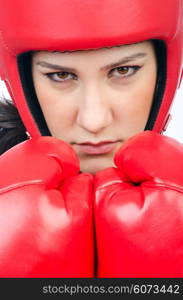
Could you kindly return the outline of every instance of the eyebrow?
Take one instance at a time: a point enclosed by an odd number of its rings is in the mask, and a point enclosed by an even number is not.
[[[102,70],[105,70],[110,68],[114,68],[120,65],[125,64],[129,62],[133,61],[139,58],[143,58],[143,57],[147,56],[147,53],[138,53],[134,54],[130,56],[123,57],[122,59],[115,63],[109,64],[103,67],[102,66]]]
[[[122,64],[126,64],[127,63],[135,60],[139,58],[143,58],[143,57],[147,56],[147,53],[137,53],[132,55],[124,57],[120,60],[115,63],[109,64],[101,68],[101,70],[105,70],[107,69],[114,68]],[[63,70],[67,72],[73,72],[73,73],[77,72],[77,70],[73,68],[68,67],[55,64],[52,64],[45,61],[39,61],[35,64],[37,65],[41,65],[39,66],[43,67],[58,70]]]

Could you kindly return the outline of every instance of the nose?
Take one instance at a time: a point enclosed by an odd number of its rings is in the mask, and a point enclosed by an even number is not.
[[[77,124],[81,127],[87,131],[92,133],[96,133],[100,132],[111,124],[113,120],[113,115],[112,110],[109,99],[108,98],[105,92],[100,89],[100,87],[95,86],[91,86],[89,87],[83,91],[82,100],[79,107],[77,115]]]

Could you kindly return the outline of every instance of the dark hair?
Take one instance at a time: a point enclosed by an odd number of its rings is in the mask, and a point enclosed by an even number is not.
[[[0,154],[4,153],[6,151],[15,145],[29,138],[28,137],[26,133],[26,131],[25,126],[24,126],[20,117],[18,111],[11,101],[10,100],[2,99],[0,97]]]

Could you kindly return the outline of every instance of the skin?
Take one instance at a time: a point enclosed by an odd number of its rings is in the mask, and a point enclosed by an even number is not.
[[[157,70],[156,63],[156,59],[153,46],[150,41],[140,43],[102,49],[71,52],[58,52],[38,51],[33,53],[32,60],[32,72],[36,93],[52,136],[62,140],[72,145],[79,157],[81,170],[83,172],[89,172],[94,174],[100,170],[114,165],[113,160],[114,155],[124,142],[134,135],[144,130],[150,112],[156,81]],[[112,150],[106,153],[86,153],[83,146],[79,143],[94,143],[105,142],[105,145],[113,145]],[[55,64],[60,66],[59,68],[46,66],[45,62],[51,64]],[[97,145],[96,148],[102,151],[101,146]]]

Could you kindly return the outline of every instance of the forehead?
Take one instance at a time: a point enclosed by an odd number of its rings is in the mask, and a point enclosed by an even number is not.
[[[74,59],[87,58],[87,57],[92,58],[104,58],[109,59],[115,57],[117,58],[120,57],[132,55],[139,52],[144,52],[148,54],[149,53],[153,52],[153,43],[150,41],[143,41],[145,42],[134,43],[136,44],[121,45],[108,48],[92,49],[87,50],[69,51],[65,52],[53,51],[54,52],[46,51],[34,51],[32,56],[33,58],[33,62],[38,59],[58,60],[61,59],[65,61],[67,61],[72,60],[74,63]]]

